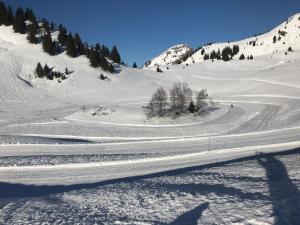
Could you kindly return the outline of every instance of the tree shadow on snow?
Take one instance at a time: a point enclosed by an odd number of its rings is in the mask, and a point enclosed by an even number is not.
[[[266,170],[266,175],[273,207],[273,212],[275,219],[275,225],[300,225],[300,193],[297,187],[289,177],[287,170],[284,164],[279,160],[272,156],[268,156],[270,157],[258,158],[257,160],[260,165]]]
[[[209,207],[209,203],[207,202],[202,204],[201,204],[198,206],[187,212],[186,212],[178,217],[173,221],[172,222],[167,224],[168,225],[197,225],[198,223],[199,218],[201,218],[203,211]]]

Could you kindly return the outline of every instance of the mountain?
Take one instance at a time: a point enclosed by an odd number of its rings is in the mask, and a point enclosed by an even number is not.
[[[193,49],[189,46],[185,44],[179,44],[168,49],[158,56],[148,61],[144,64],[143,68],[147,68],[154,67],[161,65],[166,65],[179,64],[186,60],[186,59],[192,55],[193,51]]]
[[[148,68],[152,66],[157,66],[169,64],[175,64],[172,62],[189,63],[195,63],[204,61],[209,59],[216,60],[221,60],[228,61],[232,59],[250,59],[265,55],[271,55],[280,52],[285,55],[294,50],[300,50],[300,12],[290,18],[269,32],[245,39],[240,41],[217,43],[210,43],[200,47],[192,54],[187,57],[189,58],[182,57],[182,51],[172,51],[172,48],[164,52],[145,64],[143,68]],[[189,53],[193,50],[189,47]]]

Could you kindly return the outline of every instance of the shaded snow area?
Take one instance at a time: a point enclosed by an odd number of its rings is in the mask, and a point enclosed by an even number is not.
[[[245,224],[249,225],[266,224],[299,224],[300,218],[299,210],[300,206],[300,150],[298,149],[279,154],[261,154],[251,157],[203,166],[198,166],[154,174],[146,176],[134,177],[97,183],[63,186],[28,186],[0,183],[1,196],[0,223],[5,224],[174,224],[182,225],[209,224]]]

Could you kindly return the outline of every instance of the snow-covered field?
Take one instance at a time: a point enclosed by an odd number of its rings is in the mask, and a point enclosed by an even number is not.
[[[128,178],[88,184],[57,186],[28,186],[0,183],[0,190],[1,200],[0,221],[4,224],[175,224],[179,225],[210,224],[298,224],[300,217],[299,213],[300,201],[300,181],[299,177],[300,169],[300,153],[299,149],[284,155],[262,155],[233,161],[177,170],[146,176]]]
[[[292,149],[300,146],[300,59],[299,38],[291,40],[297,43],[287,55],[280,49],[275,53],[262,54],[260,49],[254,60],[208,61],[183,65],[162,65],[163,74],[149,69],[134,69],[121,66],[116,74],[106,74],[101,70],[91,68],[86,57],[70,58],[63,53],[56,56],[50,56],[43,52],[41,46],[28,44],[25,35],[14,34],[11,27],[0,26],[0,224],[198,224],[237,224],[295,224],[299,219],[299,150],[290,155],[264,157],[260,160],[253,158],[238,160],[243,157],[250,157],[260,152],[269,153]],[[175,81],[186,81],[195,92],[207,87],[216,104],[215,108],[201,117],[186,116],[176,119],[146,119],[142,108],[149,100],[153,92],[161,86],[169,90]],[[61,83],[35,78],[33,72],[38,61],[63,72],[65,67],[74,72]],[[103,81],[98,78],[101,72],[110,78]],[[236,160],[226,164],[219,163],[229,160]],[[276,176],[271,172],[276,167]],[[284,221],[294,219],[294,223]]]

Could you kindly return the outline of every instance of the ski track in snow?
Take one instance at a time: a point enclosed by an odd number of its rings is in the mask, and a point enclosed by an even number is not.
[[[192,64],[188,66],[172,65],[161,74],[151,70],[122,67],[120,73],[108,74],[98,69],[91,68],[86,57],[69,58],[64,53],[53,57],[43,52],[41,46],[28,44],[25,35],[14,34],[11,27],[0,26],[0,185],[0,224],[48,224],[181,224],[194,218],[193,224],[248,224],[272,224],[279,219],[274,217],[273,208],[281,221],[293,219],[294,208],[299,205],[297,187],[299,187],[299,153],[290,156],[266,157],[261,160],[239,161],[240,158],[266,153],[272,153],[300,147],[300,79],[299,74],[300,46],[295,38],[288,41],[295,44],[294,52],[284,56],[285,47],[272,55],[263,55],[265,45],[258,48],[254,61],[206,62]],[[155,89],[161,86],[169,90],[175,81],[187,81],[195,92],[206,87],[216,102],[215,110],[200,118],[182,117],[175,120],[161,119],[145,120],[141,107],[147,103]],[[38,61],[63,72],[66,67],[74,72],[62,83],[34,78],[33,71]],[[92,117],[89,113],[99,105],[114,108],[115,112],[108,115]],[[236,163],[210,168],[210,164],[236,159]],[[277,182],[270,172],[275,165],[281,179]],[[98,80],[99,72],[110,77],[107,81]],[[276,200],[280,191],[287,195],[281,200]],[[179,170],[185,171],[170,177],[169,172]],[[193,56],[198,61],[202,60],[197,51]],[[87,108],[87,113],[80,110],[84,104]],[[201,165],[202,170],[188,169]],[[270,34],[259,37],[266,41]],[[271,192],[275,187],[280,187],[275,193]],[[104,181],[100,189],[96,185]],[[284,204],[287,198],[292,204]],[[288,27],[289,32],[297,29]],[[25,159],[18,164],[15,160]],[[292,212],[285,219],[286,212]],[[288,167],[286,172],[283,163]],[[133,180],[138,176],[141,180]]]

